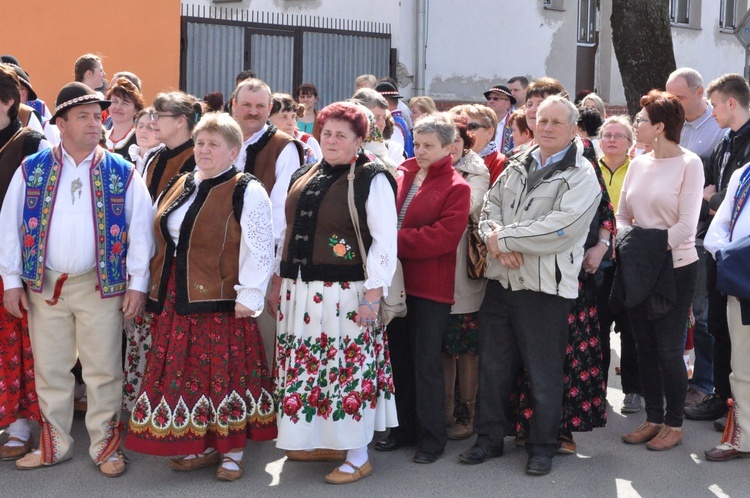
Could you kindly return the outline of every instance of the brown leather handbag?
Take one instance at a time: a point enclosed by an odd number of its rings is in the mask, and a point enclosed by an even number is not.
[[[469,278],[474,279],[479,279],[484,278],[487,265],[487,255],[488,251],[486,246],[480,237],[478,232],[478,228],[470,215],[467,230],[467,270]]]

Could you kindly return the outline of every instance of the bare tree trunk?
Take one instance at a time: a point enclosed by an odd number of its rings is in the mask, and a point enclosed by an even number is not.
[[[670,27],[668,0],[612,0],[612,14],[610,19],[613,33],[613,44],[622,79],[629,112],[633,116],[640,108],[639,99],[653,88],[663,89],[669,75],[676,67]]]

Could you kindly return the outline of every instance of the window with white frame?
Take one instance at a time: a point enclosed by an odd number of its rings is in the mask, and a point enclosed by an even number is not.
[[[737,25],[741,20],[744,14],[747,10],[748,4],[748,0],[720,0],[719,27],[721,31],[726,32],[733,33]]]
[[[670,0],[669,5],[669,12],[671,24],[677,27],[701,29],[701,0]]]

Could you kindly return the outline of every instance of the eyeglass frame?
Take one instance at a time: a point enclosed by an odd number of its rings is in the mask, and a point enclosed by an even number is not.
[[[155,112],[149,112],[149,118],[150,116],[152,122],[157,122],[163,117],[169,117],[176,118],[180,116],[175,114],[160,113],[162,114]]]

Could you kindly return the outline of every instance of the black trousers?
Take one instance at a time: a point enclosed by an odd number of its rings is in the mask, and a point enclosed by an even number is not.
[[[611,358],[610,331],[612,324],[616,322],[616,328],[620,333],[621,348],[620,357],[621,379],[623,394],[629,394],[634,393],[641,394],[640,380],[635,340],[626,311],[615,313],[609,308],[609,298],[613,284],[616,267],[610,266],[598,270],[599,287],[597,293],[597,310],[600,327],[600,339],[603,357],[603,370],[607,384]]]
[[[416,442],[421,451],[437,452],[443,451],[447,441],[444,412],[445,390],[441,359],[441,349],[450,314],[451,305],[426,299],[407,296],[407,317],[395,319],[388,326],[389,347],[393,373],[395,395],[399,426],[391,430],[391,435],[402,443]]]
[[[687,373],[683,358],[685,339],[685,334],[690,306],[695,292],[697,273],[697,262],[685,266],[674,269],[677,300],[675,307],[658,320],[648,320],[646,303],[644,303],[628,310],[631,325],[635,333],[641,378],[642,393],[645,400],[647,420],[653,423],[665,423],[672,427],[681,427],[684,415],[683,411],[687,388]],[[666,416],[663,404],[666,397]]]
[[[714,258],[709,255],[706,262],[706,282],[708,297],[708,331],[714,338],[713,378],[715,393],[724,398],[731,398],[731,387],[729,381],[729,376],[731,372],[731,346],[727,318],[727,296],[716,289],[717,279],[717,264]]]
[[[529,377],[534,413],[525,449],[530,454],[545,454],[551,457],[556,454],[558,433],[561,417],[564,383],[564,363],[568,337],[568,316],[574,300],[532,291],[513,291],[506,289],[497,281],[490,280],[479,313],[479,387],[475,425],[478,435],[477,444],[502,447],[504,437],[511,432],[510,397],[520,367],[525,364]]]

